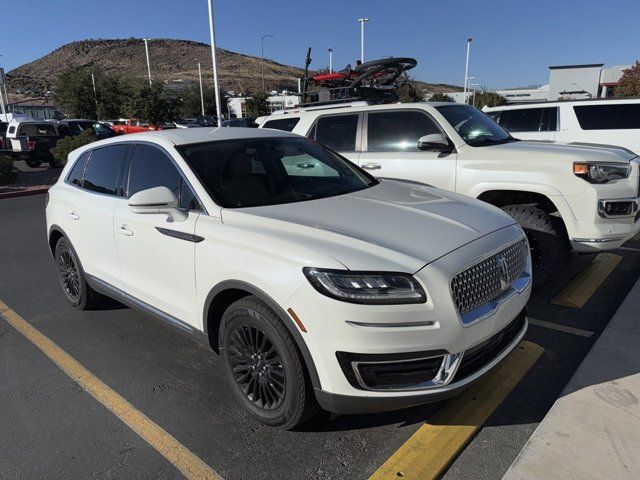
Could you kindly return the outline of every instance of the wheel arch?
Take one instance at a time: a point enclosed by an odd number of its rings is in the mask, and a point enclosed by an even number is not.
[[[234,302],[244,297],[251,295],[255,296],[271,308],[291,334],[302,356],[311,381],[314,388],[320,388],[320,380],[312,357],[300,332],[284,309],[264,291],[253,285],[240,280],[227,280],[218,284],[210,290],[206,298],[203,309],[203,330],[209,340],[210,346],[216,353],[220,352],[218,337],[222,316],[227,308]]]
[[[55,249],[57,244],[60,239],[64,237],[68,238],[66,234],[63,229],[59,225],[54,224],[49,228],[48,237],[48,244],[51,252],[54,257],[55,255]]]

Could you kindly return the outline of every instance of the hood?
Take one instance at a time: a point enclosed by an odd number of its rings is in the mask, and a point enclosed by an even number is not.
[[[509,155],[521,155],[525,156],[532,153],[539,154],[547,154],[552,156],[557,159],[564,157],[570,158],[573,161],[628,162],[637,156],[632,151],[623,148],[608,145],[588,144],[580,144],[554,143],[542,141],[520,141],[488,147],[477,147],[478,149],[491,148],[498,152],[503,152]]]
[[[513,219],[497,208],[471,198],[421,185],[385,179],[375,186],[355,193],[321,199],[278,205],[237,209],[222,209],[223,223],[255,230],[261,229],[280,240],[291,240],[293,249],[303,246],[335,259],[351,270],[383,270],[415,272],[425,265],[454,250],[487,234],[515,223]]]

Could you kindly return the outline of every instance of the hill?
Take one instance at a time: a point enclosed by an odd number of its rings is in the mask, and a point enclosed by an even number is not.
[[[65,45],[39,59],[16,68],[7,74],[11,90],[31,91],[38,94],[55,89],[56,76],[69,66],[94,67],[107,74],[127,75],[139,78],[146,78],[147,72],[144,44],[141,39],[104,39],[76,41]],[[169,39],[152,39],[149,43],[149,51],[152,79],[167,82],[198,82],[197,61],[201,61],[204,83],[210,82],[212,77],[211,52],[208,44],[193,41]],[[237,92],[262,90],[261,58],[221,49],[217,49],[218,72],[222,91],[233,90]],[[264,59],[265,86],[267,90],[297,89],[297,78],[303,75],[302,69]],[[455,86],[419,82],[420,87],[430,92],[460,90]]]

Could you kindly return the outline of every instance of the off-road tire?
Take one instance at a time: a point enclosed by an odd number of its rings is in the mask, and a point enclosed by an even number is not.
[[[501,208],[518,222],[524,230],[530,244],[533,268],[534,285],[543,285],[550,279],[554,271],[560,266],[567,262],[569,258],[569,245],[565,228],[560,218],[553,217],[543,210],[535,206],[526,204],[522,205],[509,205]]]
[[[318,409],[311,385],[299,352],[294,340],[286,327],[274,312],[264,303],[254,296],[247,296],[233,303],[223,314],[219,336],[219,343],[224,361],[227,379],[235,395],[253,417],[262,423],[283,429],[291,429],[305,421]],[[272,408],[266,408],[258,403],[261,392],[255,396],[250,393],[252,388],[251,384],[242,385],[243,381],[250,382],[245,375],[255,374],[255,365],[247,367],[253,361],[252,352],[256,351],[250,346],[243,348],[238,347],[238,339],[251,331],[262,333],[277,353],[276,362],[267,367],[277,369],[279,364],[284,386],[279,402],[273,402]],[[256,336],[255,344],[260,342]]]

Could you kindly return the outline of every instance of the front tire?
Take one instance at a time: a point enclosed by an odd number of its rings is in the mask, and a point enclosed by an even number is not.
[[[561,219],[551,216],[540,208],[530,205],[511,205],[501,208],[521,225],[528,239],[531,250],[532,263],[535,283],[542,286],[553,276],[553,272],[569,259],[569,251],[566,231]]]
[[[58,268],[59,279],[63,291],[68,301],[77,309],[84,310],[91,308],[95,303],[96,295],[87,283],[82,268],[75,251],[68,240],[63,237],[57,242],[55,250],[55,257]]]
[[[291,335],[275,313],[266,305],[254,296],[247,296],[233,303],[224,313],[220,331],[220,340],[227,378],[236,396],[254,418],[264,424],[290,430],[305,421],[315,410],[315,401],[299,352]]]

